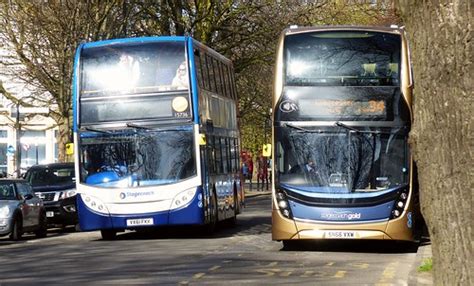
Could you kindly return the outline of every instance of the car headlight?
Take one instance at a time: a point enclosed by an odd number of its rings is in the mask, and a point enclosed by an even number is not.
[[[4,207],[0,207],[0,217],[1,217],[5,218],[9,216],[10,212],[10,210],[9,206],[2,206]]]
[[[0,226],[4,227],[5,226],[8,224],[8,219],[6,218],[0,218]]]
[[[74,189],[70,189],[72,190],[62,191],[60,194],[59,199],[63,199],[74,196],[75,194],[76,196],[76,190]]]

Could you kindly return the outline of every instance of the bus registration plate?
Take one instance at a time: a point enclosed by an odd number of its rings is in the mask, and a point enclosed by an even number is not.
[[[126,222],[127,226],[138,226],[149,225],[153,225],[154,223],[153,218],[142,218],[140,219],[128,219]]]
[[[351,231],[326,231],[325,236],[326,238],[341,239],[348,239],[355,238],[355,232]]]

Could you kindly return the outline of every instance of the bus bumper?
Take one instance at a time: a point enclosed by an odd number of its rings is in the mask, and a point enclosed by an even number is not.
[[[410,223],[408,217],[408,212],[404,215],[396,219],[378,222],[370,222],[354,224],[344,223],[326,223],[301,221],[288,219],[282,216],[279,210],[272,210],[272,239],[275,240],[322,239],[358,239],[389,240],[414,241],[413,229],[409,227]]]
[[[202,205],[202,201],[199,200],[197,194],[189,204],[181,208],[153,213],[127,215],[109,214],[104,214],[96,212],[87,207],[83,201],[81,196],[77,195],[77,208],[79,216],[79,223],[81,231],[89,231],[107,229],[115,229],[120,230],[169,225],[200,225],[204,223],[204,217]],[[153,224],[147,225],[142,225],[130,226],[126,221],[139,219],[152,219]]]

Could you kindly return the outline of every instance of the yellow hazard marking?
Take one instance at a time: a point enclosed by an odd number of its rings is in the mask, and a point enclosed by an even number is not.
[[[309,277],[315,272],[313,271],[305,271],[303,275],[299,276],[302,277]]]
[[[266,266],[271,267],[276,266],[278,263],[279,262],[272,262],[270,263]]]
[[[288,272],[283,272],[278,276],[285,277],[289,277],[292,273],[292,271],[286,271]]]
[[[382,273],[381,277],[377,285],[389,283],[395,277],[396,273],[396,269],[399,263],[400,262],[392,262],[387,265]]]
[[[332,262],[330,262],[325,265],[326,266],[332,266],[336,263]]]
[[[193,278],[195,279],[199,279],[203,277],[206,273],[198,273],[194,275]]]
[[[220,268],[222,266],[215,265],[217,266],[214,266],[208,269],[210,271],[214,271]]]
[[[274,276],[277,272],[278,273],[283,271],[280,269],[260,269],[255,271],[259,273],[265,274],[266,277]]]
[[[346,272],[347,271],[337,271],[337,273],[332,277],[339,278],[343,278],[345,276]]]
[[[349,265],[356,268],[361,269],[366,269],[370,266],[369,265],[368,263],[350,263]]]

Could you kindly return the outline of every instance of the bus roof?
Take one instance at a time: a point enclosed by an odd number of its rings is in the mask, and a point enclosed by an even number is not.
[[[361,31],[380,32],[400,34],[404,31],[403,27],[393,26],[389,27],[375,26],[353,26],[347,25],[345,26],[317,26],[307,27],[291,26],[283,31],[282,34],[285,35],[297,34],[300,33],[328,31]]]
[[[184,36],[152,36],[150,37],[140,37],[122,38],[105,40],[85,43],[83,44],[83,48],[90,48],[104,46],[119,44],[130,43],[136,43],[159,42],[176,41],[180,42],[180,41],[184,42],[190,37]]]
[[[185,42],[191,40],[195,46],[199,47],[215,57],[231,65],[232,64],[230,60],[216,51],[193,38],[188,36],[152,36],[148,37],[139,37],[123,38],[113,39],[91,42],[84,43],[81,47],[83,49],[99,47],[113,45],[117,44],[132,43],[139,43],[162,42],[167,42],[171,41],[178,42]]]

